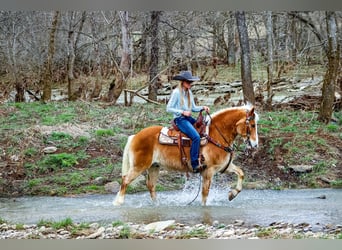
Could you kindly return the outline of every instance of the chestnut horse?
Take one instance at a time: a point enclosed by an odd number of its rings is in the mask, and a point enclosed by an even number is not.
[[[248,148],[256,148],[258,144],[257,124],[258,116],[254,111],[254,106],[247,105],[239,107],[227,108],[216,112],[212,115],[206,116],[210,119],[207,126],[207,135],[208,143],[201,147],[201,153],[204,157],[207,167],[200,173],[202,176],[202,205],[206,205],[207,198],[209,191],[212,179],[215,173],[227,171],[235,173],[238,177],[237,185],[234,189],[230,190],[228,196],[229,200],[235,198],[242,189],[242,183],[244,176],[242,169],[232,163],[233,154],[233,143],[236,137],[240,135],[246,143]],[[182,164],[180,157],[180,149],[176,146],[159,144],[158,137],[163,127],[160,126],[152,126],[144,129],[134,135],[129,136],[127,143],[124,149],[122,168],[122,183],[119,191],[113,203],[115,205],[123,204],[127,186],[136,178],[145,171],[147,171],[147,179],[146,183],[150,193],[152,200],[156,200],[156,184],[158,177],[160,167],[164,167],[168,169],[183,172],[187,172],[192,171]],[[186,155],[190,156],[189,151],[190,147],[185,148]]]

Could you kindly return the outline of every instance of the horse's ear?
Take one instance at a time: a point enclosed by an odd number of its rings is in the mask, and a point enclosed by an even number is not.
[[[249,116],[253,116],[255,108],[254,109],[254,105],[249,112]]]

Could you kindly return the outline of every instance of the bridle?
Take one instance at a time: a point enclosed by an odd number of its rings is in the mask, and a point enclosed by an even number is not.
[[[217,124],[213,124],[215,128],[228,146],[224,146],[208,135],[205,135],[209,142],[213,143],[216,146],[222,149],[228,153],[230,153],[230,157],[228,162],[226,166],[222,169],[221,168],[220,173],[224,173],[232,161],[234,152],[234,147],[237,147],[233,144],[232,148],[231,145],[230,147],[228,141],[220,130],[216,125]],[[246,110],[246,123],[245,121],[246,129],[246,138],[245,142],[248,146],[252,147],[251,141],[250,140],[251,132],[250,125],[250,121],[255,120],[255,114],[249,116],[249,112],[250,111]],[[211,121],[212,119],[212,118],[209,112],[207,110],[206,112],[209,117]]]
[[[248,146],[252,147],[252,145],[250,139],[251,132],[250,125],[250,121],[251,121],[255,120],[255,116],[254,112],[253,115],[249,116],[249,113],[247,109],[246,111],[246,138],[245,142]]]

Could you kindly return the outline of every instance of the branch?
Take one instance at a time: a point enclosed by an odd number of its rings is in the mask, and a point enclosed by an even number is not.
[[[292,16],[292,17],[297,19],[302,22],[309,27],[314,34],[323,46],[325,53],[327,53],[327,46],[324,45],[324,39],[323,37],[317,29],[315,25],[313,23],[301,16],[296,12],[289,12],[288,15]]]
[[[149,99],[145,97],[138,93],[138,91],[131,90],[125,89],[124,90],[124,91],[135,94],[136,95],[148,102],[153,103],[159,105],[160,105],[160,103]]]

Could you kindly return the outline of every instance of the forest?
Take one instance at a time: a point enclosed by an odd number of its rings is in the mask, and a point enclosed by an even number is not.
[[[318,65],[325,71],[321,97],[319,121],[329,122],[334,108],[340,109],[341,77],[341,11],[323,11],[289,11],[279,12],[271,11],[255,12],[233,11],[198,12],[194,11],[154,11],[144,12],[110,11],[0,11],[0,73],[1,103],[10,100],[17,102],[30,101],[50,101],[53,97],[51,93],[54,88],[62,88],[69,100],[100,100],[114,105],[124,90],[137,95],[143,88],[148,88],[148,101],[157,101],[158,89],[181,70],[190,70],[201,77],[202,81],[211,82],[217,81],[216,77],[222,70],[239,69],[243,92],[243,101],[253,103],[259,100],[253,86],[256,81],[262,81],[265,94],[262,98],[264,108],[272,111],[272,87],[288,70],[310,66],[314,69]],[[265,79],[260,79],[252,75],[252,68],[255,64],[265,73]]]
[[[165,113],[165,104],[174,83],[171,78],[182,70],[190,70],[201,79],[191,88],[201,105],[210,105],[212,111],[248,102],[254,105],[261,118],[258,125],[260,145],[257,151],[247,157],[244,153],[242,144],[238,143],[235,161],[246,170],[245,186],[252,188],[342,187],[341,151],[342,127],[341,23],[342,11],[264,11],[260,12],[228,11],[203,12],[191,11],[149,11],[145,12],[109,11],[0,11],[0,195],[67,195],[93,192],[108,193],[105,185],[120,181],[122,153],[128,136],[150,125],[168,125],[172,117]],[[176,189],[184,184],[177,174],[166,174],[161,177],[162,183],[159,189]],[[139,191],[147,187],[143,185],[130,191]]]

